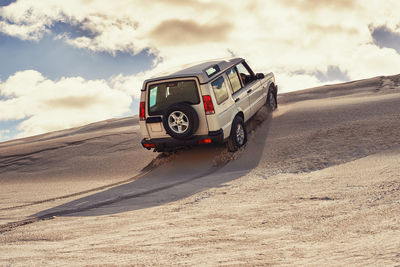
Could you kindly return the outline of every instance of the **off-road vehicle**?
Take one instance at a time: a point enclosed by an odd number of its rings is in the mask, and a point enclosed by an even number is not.
[[[229,150],[234,151],[245,144],[247,140],[247,134],[245,124],[264,104],[272,111],[277,108],[277,87],[273,73],[264,74],[260,73],[255,74],[243,58],[234,58],[225,60],[214,60],[191,65],[187,65],[181,68],[144,81],[141,95],[139,112],[141,132],[143,137],[142,144],[145,148],[160,152],[174,150],[178,148],[196,145],[220,143],[226,142]]]

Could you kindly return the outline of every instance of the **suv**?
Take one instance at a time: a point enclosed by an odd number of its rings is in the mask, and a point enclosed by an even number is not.
[[[277,87],[273,73],[264,74],[260,73],[255,74],[243,58],[233,58],[226,60],[216,60],[204,62],[193,65],[187,65],[180,69],[146,80],[141,91],[140,107],[139,112],[141,133],[143,137],[142,144],[144,148],[160,152],[177,150],[177,148],[197,145],[226,142],[230,151],[235,151],[246,143],[247,135],[245,124],[265,103],[271,111],[277,108]]]

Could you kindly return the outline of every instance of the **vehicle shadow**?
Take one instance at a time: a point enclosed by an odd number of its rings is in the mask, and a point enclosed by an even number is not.
[[[272,119],[272,115],[264,110],[260,110],[246,125],[249,135],[247,146],[235,153],[227,152],[224,146],[197,147],[166,158],[162,164],[156,167],[142,177],[132,182],[114,187],[104,191],[80,198],[64,204],[31,215],[32,217],[47,218],[55,216],[91,216],[108,215],[158,206],[187,197],[207,189],[224,186],[224,184],[244,176],[257,166],[262,156]]]

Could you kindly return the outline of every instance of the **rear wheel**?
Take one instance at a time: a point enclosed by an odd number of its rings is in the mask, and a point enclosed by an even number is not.
[[[233,121],[232,124],[231,132],[227,143],[228,150],[232,152],[236,151],[241,147],[245,145],[247,141],[247,133],[244,122],[242,118],[237,116]]]

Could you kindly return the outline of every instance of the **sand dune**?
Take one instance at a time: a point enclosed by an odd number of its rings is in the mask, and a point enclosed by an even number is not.
[[[235,153],[230,153],[222,146],[198,147],[166,157],[141,149],[137,118],[115,119],[76,128],[8,142],[0,143],[0,265],[87,265],[318,265],[396,265],[400,259],[400,75],[395,75],[315,88],[279,95],[279,110],[270,115],[264,108],[248,123],[249,141],[245,148]]]

